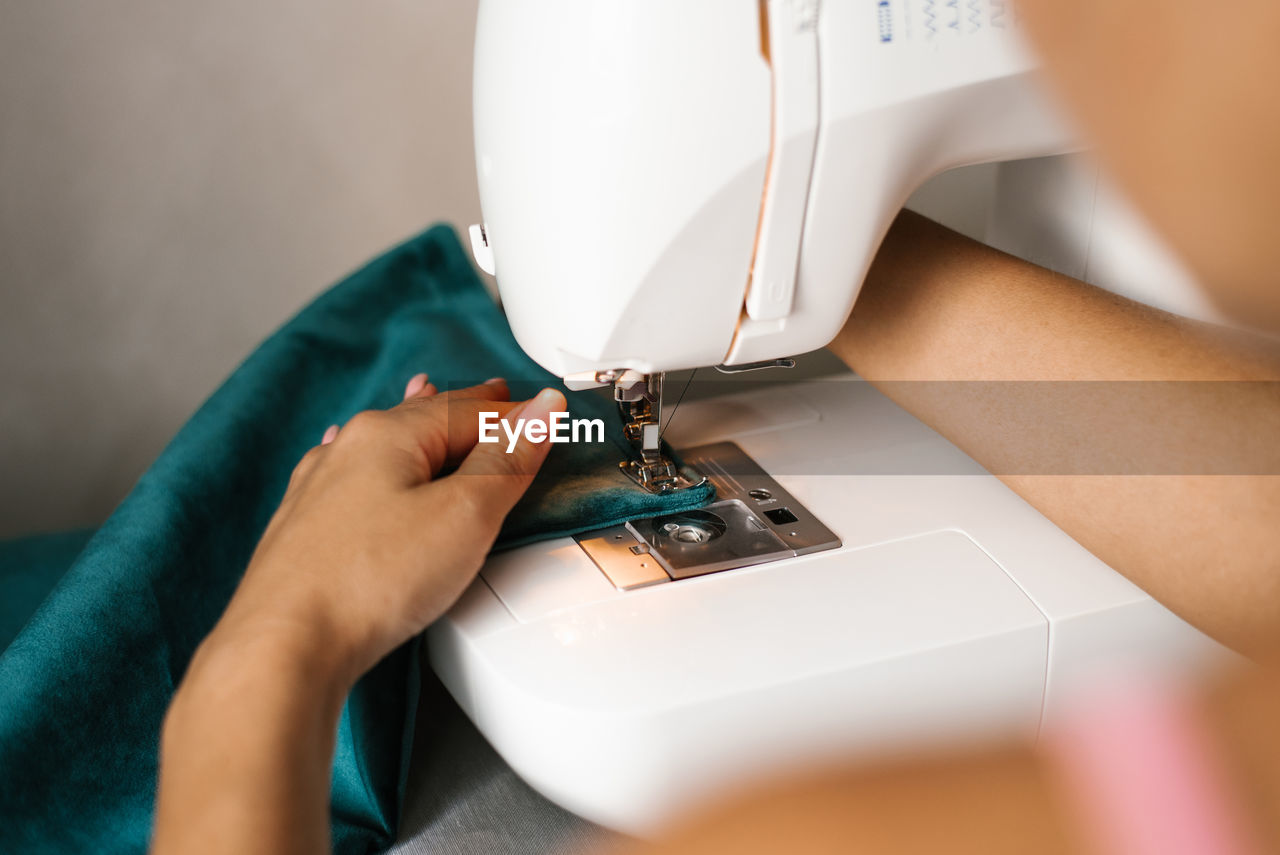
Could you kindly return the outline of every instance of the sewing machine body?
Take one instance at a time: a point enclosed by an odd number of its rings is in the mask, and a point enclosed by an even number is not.
[[[773,363],[826,346],[843,326],[884,233],[909,195],[929,177],[956,166],[1058,153],[1073,148],[1075,138],[1046,97],[1005,0],[889,0],[824,4],[814,0],[651,0],[643,2],[483,0],[478,11],[474,77],[475,144],[483,222],[470,229],[477,262],[496,277],[514,335],[527,354],[575,388],[612,383],[634,451],[626,471],[647,490],[660,493],[690,486],[657,444],[662,372],[713,365],[739,370]]]
[[[645,2],[483,0],[479,8],[474,75],[475,142],[483,224],[472,231],[480,266],[495,274],[515,336],[528,355],[562,378],[626,368],[647,374],[719,364],[744,365],[805,353],[827,345],[844,323],[881,238],[908,195],[932,175],[959,165],[1058,153],[1074,147],[1073,136],[1043,92],[1005,0],[898,0],[820,3],[815,0],[652,0]]]
[[[773,550],[768,560],[690,576],[636,559],[638,575],[605,575],[600,551],[565,537],[493,556],[458,604],[429,630],[428,650],[434,669],[483,734],[524,779],[565,808],[610,827],[644,836],[684,809],[762,774],[939,741],[1015,731],[1031,734],[1060,711],[1078,679],[1101,663],[1128,660],[1150,669],[1185,668],[1221,650],[1110,569],[948,442],[861,381],[846,375],[685,402],[664,437],[678,449],[730,440],[827,532],[814,534],[815,551]],[[663,370],[763,362],[821,348],[841,329],[886,227],[915,186],[947,167],[1064,151],[1073,141],[1035,83],[1034,64],[1017,39],[1011,12],[1001,0],[893,0],[819,4],[810,0],[651,0],[645,2],[482,0],[478,24],[475,77],[476,148],[484,226],[472,227],[477,260],[497,281],[515,336],[530,356],[569,382],[611,383],[635,442],[641,482],[678,489],[657,460]],[[1082,237],[1079,253],[1055,244],[1041,261],[1080,260],[1084,272],[1110,232],[1096,228],[1095,192],[1049,192],[1051,184],[1023,174],[1024,197],[1069,211],[1058,232]],[[1006,243],[1029,258],[1047,247],[1050,230],[1013,228]],[[658,534],[637,526],[607,534],[629,547]],[[1144,270],[1141,247],[1129,268]]]
[[[1219,649],[1098,560],[960,451],[861,381],[846,377],[774,386],[683,404],[669,437],[677,447],[732,440],[839,537],[842,545],[826,551],[627,590],[618,589],[571,537],[494,555],[455,608],[430,629],[427,648],[435,670],[484,735],[521,776],[550,799],[589,819],[633,834],[649,834],[678,812],[757,776],[910,746],[1011,731],[1031,735],[1060,709],[1076,680],[1100,664],[1126,660],[1147,669],[1184,669]]]

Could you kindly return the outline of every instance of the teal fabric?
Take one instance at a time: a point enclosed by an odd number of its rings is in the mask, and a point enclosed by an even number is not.
[[[708,482],[675,495],[658,497],[638,489],[617,465],[629,454],[616,406],[612,401],[589,393],[568,396],[571,411],[576,417],[599,418],[606,423],[606,441],[600,444],[554,445],[542,472],[506,519],[494,551],[510,549],[548,538],[575,534],[589,529],[614,525],[633,519],[703,506],[714,498],[714,487]],[[678,462],[679,456],[664,443],[664,451]]]
[[[0,850],[7,852],[138,853],[147,846],[152,820],[159,729],[168,702],[196,647],[222,612],[270,515],[278,503],[293,465],[331,423],[340,423],[364,408],[394,406],[409,375],[425,369],[442,389],[503,374],[521,396],[555,381],[522,354],[450,229],[438,226],[382,256],[323,295],[258,348],[184,427],[112,516],[86,543],[73,537],[10,546],[0,582],[10,633],[60,574],[62,578],[0,658]],[[354,688],[342,714],[331,789],[334,851],[350,854],[381,850],[394,841],[410,751],[418,690],[418,644],[407,644],[384,660]],[[534,489],[511,517],[502,537],[506,546],[706,502],[710,492],[693,491],[676,499],[655,497],[636,489],[615,469],[622,444],[616,414],[600,397],[582,393],[571,398],[575,414],[609,419],[610,441],[602,446],[556,446]],[[70,553],[80,554],[65,572]]]
[[[91,537],[93,531],[80,530],[39,535],[0,543],[0,651],[8,646],[38,606],[52,590]]]

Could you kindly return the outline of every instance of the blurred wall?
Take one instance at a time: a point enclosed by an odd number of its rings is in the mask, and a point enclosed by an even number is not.
[[[104,517],[192,411],[263,337],[333,280],[378,251],[440,218],[462,225],[478,220],[470,126],[470,86],[475,0],[222,0],[216,3],[187,0],[0,0],[0,535],[96,523]]]

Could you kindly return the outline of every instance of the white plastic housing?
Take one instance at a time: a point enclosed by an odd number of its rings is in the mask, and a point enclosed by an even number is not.
[[[492,557],[459,603],[429,630],[428,652],[436,672],[496,750],[531,785],[571,811],[613,828],[648,836],[678,815],[766,775],[944,741],[1013,733],[1032,736],[1099,667],[1126,663],[1143,671],[1193,669],[1221,650],[1085,550],[968,457],[864,383],[851,379],[761,389],[705,401],[686,401],[667,435],[678,447],[732,438],[843,540],[842,547],[789,560],[619,592],[572,539],[553,540]]]
[[[999,0],[892,0],[888,4],[833,2],[821,4],[818,29],[820,124],[792,304],[786,317],[771,320],[744,315],[724,362],[737,365],[814,350],[829,343],[842,328],[885,232],[909,195],[931,176],[957,166],[1062,152],[1075,147],[1074,137],[1042,90],[1032,58],[1018,37],[1011,11]]]
[[[931,175],[955,165],[1059,152],[1072,142],[1043,96],[1002,0],[894,0],[819,4],[818,0],[649,0],[643,3],[618,0],[481,1],[475,59],[475,133],[480,192],[488,242],[479,254],[493,270],[517,340],[534,359],[560,376],[617,367],[653,371],[773,359],[815,349],[828,343],[843,324],[887,225],[911,191]]]
[[[759,22],[754,0],[647,0],[641,2],[482,0],[477,27],[474,90],[476,152],[481,201],[499,289],[516,338],[529,355],[558,376],[595,369],[713,364],[722,360],[740,313],[760,204],[770,131],[769,70],[761,56]]]

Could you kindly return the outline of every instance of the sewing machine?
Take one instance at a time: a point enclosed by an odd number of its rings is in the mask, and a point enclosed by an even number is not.
[[[635,451],[619,465],[643,489],[666,494],[711,478],[718,499],[700,511],[636,521],[493,556],[456,607],[430,630],[429,651],[436,672],[494,747],[532,785],[570,810],[614,828],[645,835],[680,810],[755,776],[930,741],[1036,729],[1059,709],[1079,675],[1118,653],[1151,667],[1177,665],[1213,649],[1206,640],[1091,555],[944,439],[853,376],[741,387],[741,391],[684,403],[678,421],[663,422],[664,373],[707,365],[733,372],[790,365],[791,357],[826,345],[842,327],[880,240],[908,195],[927,178],[954,166],[1067,152],[1075,142],[1036,80],[1035,64],[1018,39],[1014,11],[1000,0],[721,0],[633,2],[482,0],[475,63],[475,136],[484,224],[471,229],[476,259],[496,280],[516,338],[530,355],[573,387],[611,385]]]

